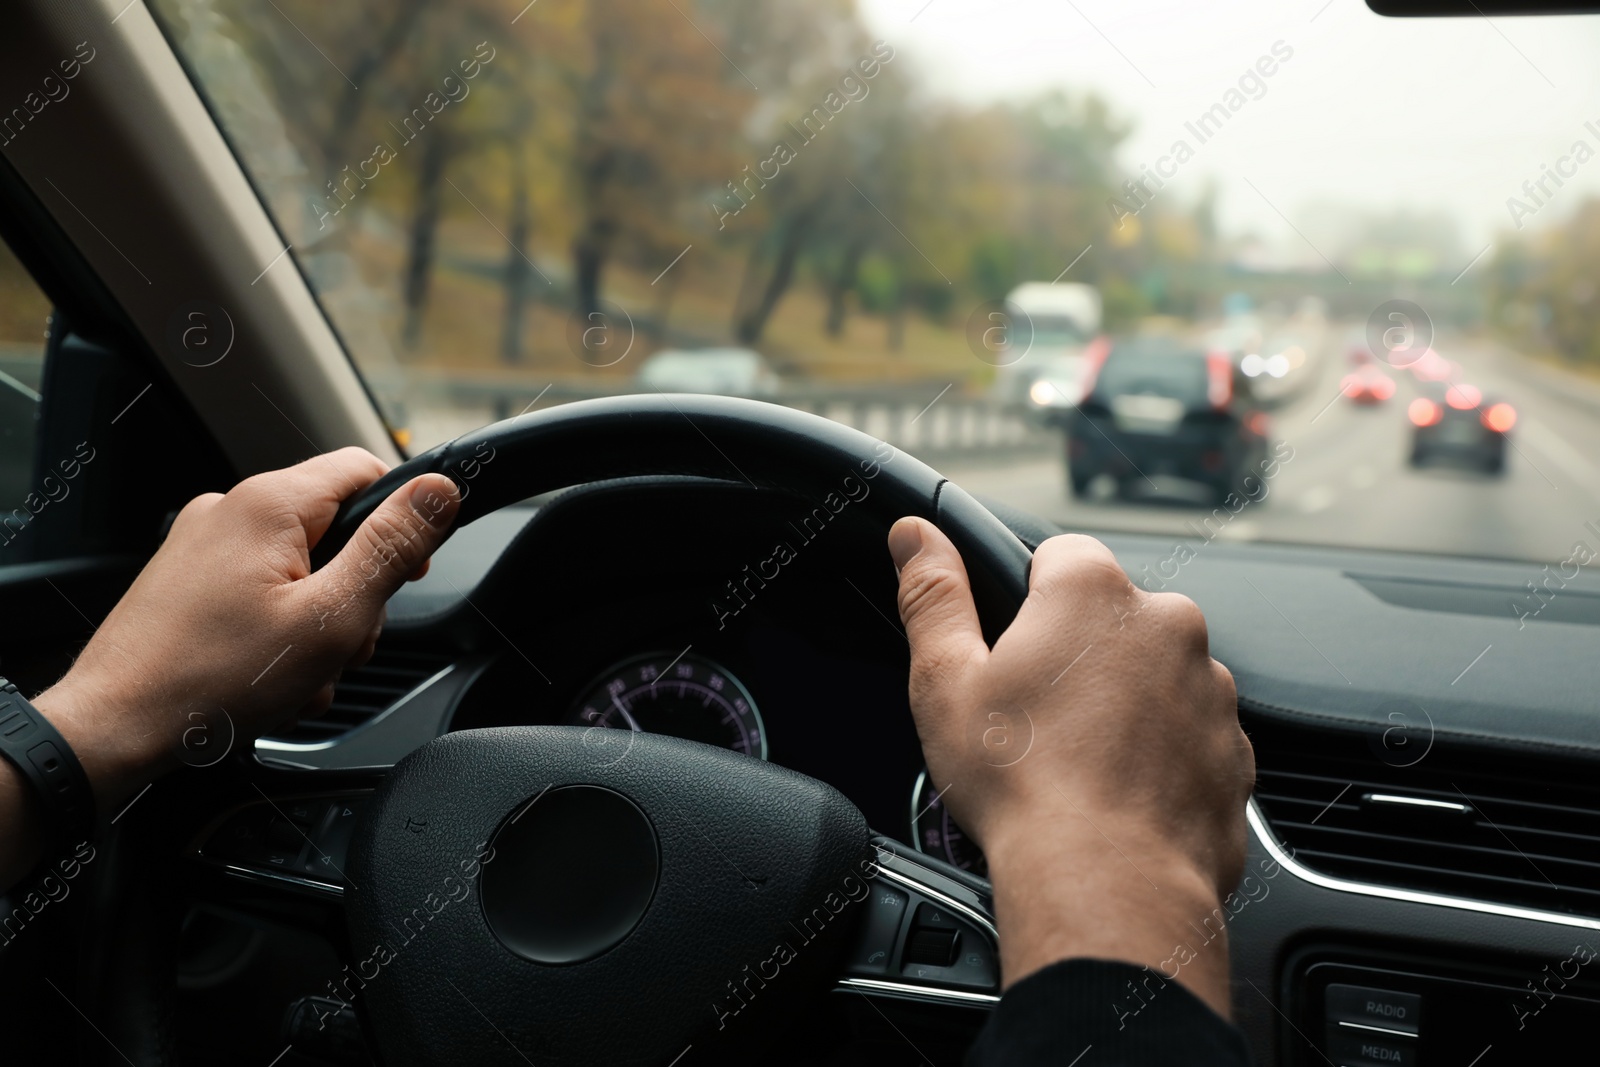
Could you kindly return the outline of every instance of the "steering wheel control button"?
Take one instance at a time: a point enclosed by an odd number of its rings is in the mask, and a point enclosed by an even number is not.
[[[573,964],[598,957],[626,938],[643,917],[655,893],[660,871],[660,851],[654,828],[642,809],[621,793],[600,786],[572,785],[547,790],[513,813],[494,839],[495,859],[483,868],[482,891],[483,912],[493,932],[507,948],[528,960],[545,964]]]
[[[899,932],[908,908],[909,897],[904,893],[881,882],[872,888],[861,926],[861,931],[848,968],[850,973],[865,976],[884,975],[888,973],[893,961]]]
[[[919,984],[938,985],[976,991],[998,991],[998,968],[995,950],[989,938],[952,908],[890,886],[884,879],[875,885],[846,971],[852,976],[902,978]]]
[[[942,968],[949,966],[954,960],[958,937],[958,931],[947,929],[913,929],[907,943],[905,961],[908,968],[915,966],[932,966]]]
[[[998,972],[993,946],[975,927],[941,904],[924,902],[917,905],[906,938],[901,976],[918,981],[984,991],[997,990]]]
[[[204,858],[224,865],[235,873],[252,871],[299,880],[323,892],[342,890],[345,881],[343,867],[365,795],[255,801],[231,813],[205,839],[197,853]]]
[[[1329,984],[1325,993],[1326,1019],[1332,1025],[1347,1024],[1400,1034],[1417,1036],[1420,1032],[1421,996],[1417,994],[1391,991],[1346,984]]]

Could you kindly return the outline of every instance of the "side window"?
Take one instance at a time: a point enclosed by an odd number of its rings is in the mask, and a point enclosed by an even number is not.
[[[22,506],[31,488],[37,441],[41,387],[51,306],[49,301],[8,247],[0,241],[0,515]]]

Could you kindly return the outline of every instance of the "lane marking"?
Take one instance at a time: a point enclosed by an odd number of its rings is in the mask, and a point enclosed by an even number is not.
[[[1305,491],[1298,502],[1298,509],[1302,514],[1311,515],[1325,510],[1333,504],[1337,498],[1333,490],[1325,485],[1317,485]]]

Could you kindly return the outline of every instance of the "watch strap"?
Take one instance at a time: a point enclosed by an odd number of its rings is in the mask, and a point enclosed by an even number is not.
[[[0,676],[0,754],[16,767],[19,773],[30,782],[43,805],[49,835],[45,852],[70,850],[74,845],[92,838],[95,822],[94,798],[87,775],[73,750],[48,719],[21,694],[13,683]]]

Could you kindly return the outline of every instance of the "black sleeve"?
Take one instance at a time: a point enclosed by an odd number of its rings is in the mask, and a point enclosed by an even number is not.
[[[1015,984],[1004,996],[967,1055],[966,1067],[1029,1067],[1048,1064],[1052,1067],[1246,1067],[1251,1061],[1243,1035],[1179,983],[1166,980],[1148,968],[1108,960],[1074,959],[1053,964]]]

